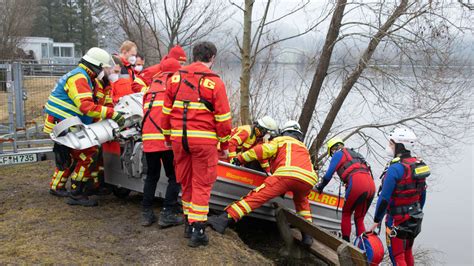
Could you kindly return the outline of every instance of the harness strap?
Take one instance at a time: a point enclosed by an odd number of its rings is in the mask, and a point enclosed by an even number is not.
[[[151,98],[150,102],[148,106],[148,109],[145,115],[144,116],[142,124],[143,124],[141,130],[141,134],[143,131],[143,126],[147,118],[149,118],[152,123],[158,131],[162,134],[163,134],[163,132],[162,130],[153,119],[152,117],[149,117],[157,92],[153,92]]]
[[[190,153],[188,141],[187,136],[187,117],[188,107],[190,102],[188,101],[183,101],[183,126],[182,139],[182,143],[184,150],[188,153]]]
[[[421,207],[420,203],[418,202],[408,205],[396,206],[390,209],[390,213],[392,216],[395,215],[403,215],[409,213],[409,211],[416,209],[420,209]]]

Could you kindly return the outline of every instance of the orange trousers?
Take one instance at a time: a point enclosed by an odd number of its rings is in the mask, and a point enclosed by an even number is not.
[[[217,178],[217,173],[218,153],[215,145],[189,145],[189,153],[184,150],[181,142],[175,141],[172,144],[176,176],[176,181],[181,184],[182,192],[182,202],[184,215],[187,215],[189,223],[200,222],[207,221],[207,215],[209,211],[209,200],[212,187]]]
[[[240,220],[243,216],[247,215],[254,210],[258,208],[268,201],[287,192],[293,192],[293,199],[296,211],[298,215],[311,222],[312,218],[308,198],[308,196],[311,191],[313,186],[308,183],[304,182],[292,177],[272,175],[274,176],[267,177],[262,185],[251,191],[248,195],[226,207],[226,212],[236,221]]]
[[[50,188],[54,190],[62,189],[64,188],[69,177],[71,177],[72,180],[80,182],[87,182],[92,176],[90,167],[96,157],[97,147],[93,147],[82,150],[72,150],[71,152],[72,162],[71,166],[63,171],[56,168],[54,173],[50,184]]]

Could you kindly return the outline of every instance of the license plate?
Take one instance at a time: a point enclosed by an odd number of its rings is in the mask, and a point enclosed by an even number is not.
[[[0,165],[9,165],[14,164],[29,163],[38,161],[37,154],[19,154],[17,155],[8,155],[0,156]]]

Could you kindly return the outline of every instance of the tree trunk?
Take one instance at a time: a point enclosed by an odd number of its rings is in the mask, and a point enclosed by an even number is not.
[[[345,0],[338,0],[334,11],[321,54],[314,77],[299,119],[299,123],[302,129],[303,133],[306,133],[309,127],[315,108],[322,86],[324,80],[329,66],[335,42],[338,37],[347,1]]]
[[[317,152],[322,146],[333,124],[335,119],[343,104],[347,96],[352,89],[354,84],[355,84],[363,71],[366,67],[374,52],[380,42],[387,34],[387,32],[399,17],[407,10],[408,0],[402,0],[400,3],[387,20],[378,30],[376,34],[372,37],[366,49],[360,59],[357,66],[345,80],[343,83],[342,88],[332,105],[330,110],[316,138],[313,142],[310,149],[314,159],[317,158]]]
[[[244,23],[243,38],[242,43],[242,47],[240,51],[241,57],[241,66],[240,89],[240,108],[241,124],[251,124],[250,109],[250,93],[251,67],[251,60],[250,56],[251,50],[251,40],[252,12],[254,0],[245,0]]]

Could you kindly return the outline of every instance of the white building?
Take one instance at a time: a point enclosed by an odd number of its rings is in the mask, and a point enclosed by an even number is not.
[[[75,47],[74,43],[69,43],[54,42],[53,38],[41,37],[24,37],[20,44],[20,48],[22,48],[27,55],[32,51],[35,59],[38,63],[45,64],[75,64],[78,60],[75,56]]]

